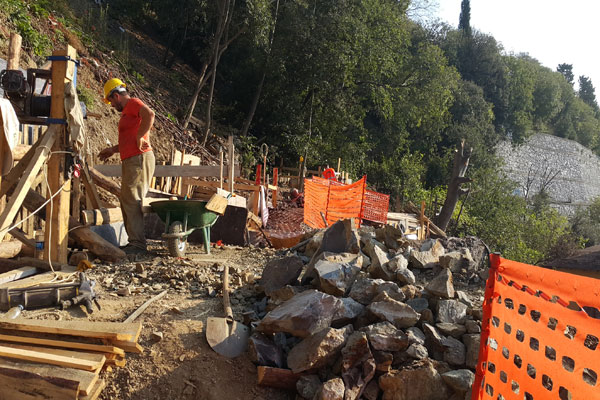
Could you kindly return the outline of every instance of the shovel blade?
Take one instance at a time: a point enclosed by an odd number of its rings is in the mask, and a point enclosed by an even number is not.
[[[209,317],[207,320],[206,338],[208,343],[213,350],[222,355],[229,358],[234,358],[242,354],[246,349],[249,337],[249,328],[235,321],[231,322],[225,318]]]

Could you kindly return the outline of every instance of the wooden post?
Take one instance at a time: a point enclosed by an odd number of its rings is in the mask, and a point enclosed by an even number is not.
[[[229,183],[229,191],[233,196],[234,192],[234,172],[235,168],[234,149],[233,137],[231,134],[228,138],[228,149],[229,155],[228,153],[229,161],[228,175]]]
[[[20,53],[21,49],[22,37],[15,33],[11,33],[10,35],[9,50],[7,64],[7,70],[18,70],[19,68]]]
[[[47,221],[45,233],[44,259],[67,264],[68,249],[69,201],[71,184],[69,180],[65,181],[64,172],[67,168],[65,154],[57,153],[50,157],[48,165],[48,176],[50,191],[48,197],[60,190],[59,194],[47,205]],[[64,96],[65,83],[74,79],[75,73],[75,65],[73,61],[52,61],[52,67],[51,118],[58,119],[65,119]],[[64,151],[67,137],[65,125],[59,125],[56,139],[51,151]],[[76,50],[68,44],[66,49],[53,52],[53,56],[76,58]]]
[[[272,202],[273,204],[273,208],[276,208],[277,206],[278,190],[278,168],[274,168],[273,173],[273,184],[276,188],[273,192],[273,198]]]
[[[223,177],[224,159],[224,153],[221,147],[219,151],[220,167],[220,176],[219,174],[220,182],[220,188],[223,189]]]
[[[338,162],[336,172],[339,172],[341,167],[341,158],[338,158]]]
[[[419,219],[420,226],[419,235],[419,239],[423,240],[424,238],[425,240],[425,201],[422,201]]]

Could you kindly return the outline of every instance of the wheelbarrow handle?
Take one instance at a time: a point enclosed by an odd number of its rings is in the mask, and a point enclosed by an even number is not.
[[[224,264],[223,279],[223,302],[225,314],[227,319],[232,322],[233,320],[233,314],[230,302],[229,295],[229,266]]]

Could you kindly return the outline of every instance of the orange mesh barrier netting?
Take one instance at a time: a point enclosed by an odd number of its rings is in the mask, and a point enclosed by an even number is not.
[[[490,255],[491,267],[485,295],[480,351],[472,397],[473,400],[485,399],[526,400],[568,399],[585,400],[599,399],[598,373],[600,369],[597,351],[600,333],[600,280],[554,271],[507,260],[497,255]]]
[[[389,204],[389,195],[384,194],[369,190],[366,190],[365,192],[362,218],[371,221],[382,223],[384,224],[387,223],[387,215]]]
[[[326,219],[329,226],[330,225],[341,219],[352,218],[356,218],[356,223],[359,227],[363,197],[366,184],[366,179],[364,176],[362,179],[350,185],[344,185],[332,180],[328,180],[319,178],[305,179],[304,190],[305,188],[304,223],[314,228],[324,228],[325,226],[321,212]]]

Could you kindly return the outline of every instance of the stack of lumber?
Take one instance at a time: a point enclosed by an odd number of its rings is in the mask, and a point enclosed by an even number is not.
[[[99,376],[102,370],[125,366],[125,352],[141,353],[142,349],[137,341],[141,331],[141,323],[37,320],[19,319],[14,320],[0,319],[0,382],[3,398],[12,399],[31,399],[90,400],[98,398],[107,383]]]

